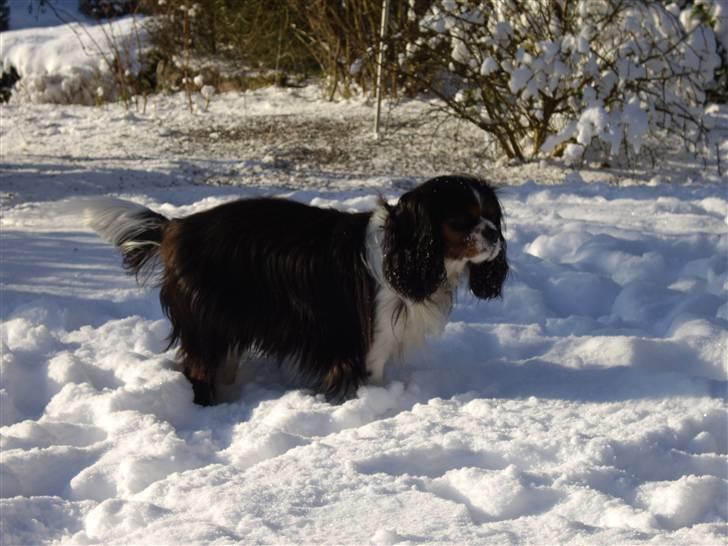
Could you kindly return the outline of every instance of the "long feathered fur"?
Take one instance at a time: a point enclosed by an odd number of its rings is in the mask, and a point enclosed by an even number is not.
[[[321,209],[282,199],[251,199],[233,202],[171,222],[166,229],[160,255],[165,268],[159,298],[172,323],[171,341],[179,341],[179,356],[193,382],[212,383],[230,348],[251,349],[280,362],[293,363],[296,372],[331,400],[339,400],[353,395],[366,378],[366,356],[372,335],[371,315],[375,286],[363,260],[363,244],[370,213],[355,214]],[[200,403],[211,403],[198,388]]]
[[[135,277],[140,284],[146,284],[158,280],[161,269],[159,262],[159,251],[165,227],[170,219],[147,208],[142,205],[110,197],[101,197],[76,201],[74,205],[83,215],[86,225],[98,233],[103,239],[119,248],[122,253],[124,270]]]

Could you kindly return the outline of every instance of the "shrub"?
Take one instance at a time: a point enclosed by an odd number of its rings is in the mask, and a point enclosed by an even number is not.
[[[137,13],[140,4],[139,0],[79,0],[79,11],[89,17],[96,19],[109,19],[130,14]]]
[[[152,45],[168,67],[175,66],[182,73],[198,71],[204,66],[215,68],[219,72],[226,72],[234,79],[245,71],[258,78],[261,71],[275,71],[280,74],[279,80],[284,80],[286,71],[310,71],[316,66],[311,56],[295,36],[295,27],[301,23],[296,13],[286,0],[249,0],[242,2],[227,0],[199,0],[195,1],[147,0],[143,6],[157,16],[150,19],[147,27]]]
[[[377,0],[353,0],[349,2],[331,2],[327,0],[291,0],[290,3],[305,23],[297,27],[298,37],[306,46],[321,68],[327,79],[327,96],[332,100],[337,93],[344,96],[350,95],[357,86],[366,92],[369,82],[373,82],[376,69],[374,61],[376,38],[379,26],[381,2]]]
[[[678,135],[686,144],[696,147],[707,145],[708,130],[704,121],[706,93],[720,65],[715,35],[710,27],[677,6],[634,0],[565,0],[549,2],[534,0],[435,0],[419,20],[419,37],[408,45],[404,57],[395,68],[441,97],[449,113],[472,123],[492,135],[509,159],[568,153],[570,159],[580,158],[587,149],[606,155],[638,153],[647,134],[659,129]],[[426,68],[411,61],[426,58]]]
[[[379,37],[382,13],[382,0],[349,0],[345,2],[332,2],[328,0],[288,0],[304,22],[297,28],[298,36],[309,49],[326,78],[327,96],[332,100],[336,95],[345,97],[358,93],[365,94],[373,93],[380,43]],[[432,4],[431,0],[410,0],[406,2],[391,2],[388,17],[389,21],[387,35],[385,39],[385,65],[387,77],[383,83],[385,93],[396,97],[399,93],[412,94],[421,91],[420,82],[407,77],[405,72],[396,68],[407,43],[418,35],[417,15],[423,13]],[[420,69],[424,66],[423,59],[411,59],[411,65]]]

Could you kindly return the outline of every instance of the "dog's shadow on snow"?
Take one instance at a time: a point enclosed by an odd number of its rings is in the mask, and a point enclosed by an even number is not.
[[[124,274],[117,251],[92,234],[72,231],[58,231],[43,233],[28,233],[18,230],[4,229],[0,246],[2,301],[0,316],[3,320],[32,314],[49,326],[73,329],[86,325],[98,326],[111,319],[137,315],[158,319],[163,317],[156,296],[151,290],[139,289],[133,279]]]
[[[632,366],[590,367],[572,368],[539,359],[532,359],[525,363],[502,360],[466,365],[431,361],[428,368],[421,368],[416,365],[398,367],[389,374],[390,378],[422,391],[426,398],[437,397],[446,399],[463,395],[500,399],[523,399],[531,397],[559,400],[600,403],[649,398],[661,398],[675,396],[706,396],[728,399],[728,382],[698,375],[691,375],[687,369],[684,374],[673,370],[650,370]]]
[[[486,362],[479,366],[472,365],[467,369],[438,362],[426,368],[414,363],[393,367],[388,371],[385,383],[380,386],[364,386],[353,400],[362,399],[365,406],[369,403],[384,404],[381,417],[390,417],[419,403],[424,403],[433,398],[464,398],[508,399],[513,400],[534,398],[580,402],[608,403],[630,400],[684,396],[707,396],[724,399],[728,397],[728,382],[669,371],[647,371],[628,366],[574,369],[542,360],[532,360],[526,363],[517,363],[506,361]],[[238,383],[225,388],[220,401],[234,404],[243,403],[250,409],[285,396],[316,396],[293,373],[264,358],[255,358],[241,365]],[[340,406],[332,402],[332,410]]]

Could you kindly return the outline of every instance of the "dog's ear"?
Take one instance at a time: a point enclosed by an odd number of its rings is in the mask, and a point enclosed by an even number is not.
[[[406,298],[416,302],[421,302],[430,296],[439,288],[446,278],[442,236],[438,225],[434,223],[425,199],[414,192],[402,196],[398,204],[388,208],[388,214],[385,226],[383,244],[383,272],[388,283],[400,294]]]
[[[501,249],[499,254],[493,260],[480,263],[473,263],[469,264],[469,286],[471,291],[477,298],[484,299],[489,299],[500,297],[502,293],[502,288],[508,275],[509,269],[506,254],[506,244],[505,240],[501,239]]]

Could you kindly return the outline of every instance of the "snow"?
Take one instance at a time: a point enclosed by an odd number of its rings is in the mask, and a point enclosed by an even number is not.
[[[559,164],[502,166],[483,163],[472,170],[498,181],[506,214],[508,250],[512,271],[502,299],[480,303],[462,291],[442,336],[387,370],[385,385],[361,387],[357,398],[335,407],[306,391],[269,361],[249,361],[218,407],[198,407],[164,340],[169,330],[153,288],[141,289],[123,274],[117,252],[82,226],[82,219],[64,216],[62,200],[110,195],[150,206],[169,216],[186,215],[238,197],[273,195],[350,211],[371,210],[380,194],[393,201],[413,184],[478,158],[476,140],[441,138],[408,148],[419,128],[399,122],[423,115],[422,102],[403,103],[387,116],[399,137],[385,135],[385,146],[364,149],[372,106],[362,102],[324,103],[310,90],[270,90],[213,96],[208,111],[188,112],[183,96],[152,97],[147,112],[126,111],[116,103],[97,108],[17,103],[1,106],[0,332],[0,496],[3,544],[515,544],[720,544],[727,538],[728,434],[725,401],[728,378],[728,202],[724,177],[670,157],[653,169],[622,175],[587,167],[575,172]],[[295,146],[303,142],[318,152],[332,145],[327,130],[339,140],[331,160],[317,163]],[[242,145],[233,138],[238,127],[262,129]]]
[[[509,87],[511,92],[515,94],[525,87],[528,81],[532,76],[532,72],[529,68],[525,67],[519,67],[511,72],[511,76],[509,82]]]
[[[577,163],[582,156],[584,151],[584,146],[578,144],[572,143],[568,143],[564,150],[563,157],[565,162],[569,165],[573,165]],[[547,141],[546,145],[550,147],[556,142],[558,142],[558,139],[554,139],[550,141]]]
[[[483,62],[481,66],[480,73],[485,76],[486,76],[498,69],[498,63],[492,57],[488,56]]]
[[[109,23],[89,22],[75,10],[66,10],[62,3],[56,3],[59,7],[56,12],[49,8],[29,14],[18,5],[11,5],[10,30],[2,33],[0,41],[0,58],[2,70],[8,72],[12,66],[21,78],[13,99],[41,103],[76,103],[92,105],[99,88],[106,97],[114,98],[116,83],[111,64],[118,61],[127,70],[136,72],[138,68],[139,48],[145,41],[140,19],[129,17]],[[65,20],[73,23],[60,25]],[[44,23],[51,26],[35,27]]]

